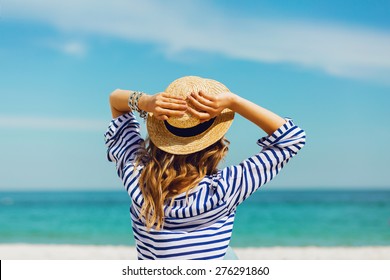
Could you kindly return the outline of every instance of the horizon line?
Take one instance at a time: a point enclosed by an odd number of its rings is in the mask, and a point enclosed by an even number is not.
[[[362,186],[350,187],[342,186],[338,187],[332,186],[322,186],[320,187],[261,187],[257,190],[262,191],[321,191],[370,191],[368,190],[377,191],[390,191],[390,186],[378,186],[368,187]],[[38,189],[0,189],[0,193],[11,192],[54,192],[114,192],[121,192],[125,190],[121,188],[117,189],[107,188],[92,189],[86,188],[82,189],[72,188],[50,189],[36,188]]]

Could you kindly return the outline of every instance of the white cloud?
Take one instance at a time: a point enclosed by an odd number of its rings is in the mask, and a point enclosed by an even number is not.
[[[60,46],[60,50],[61,50],[65,53],[70,55],[83,56],[86,52],[86,47],[83,43],[77,42],[68,42]]]
[[[55,130],[86,131],[101,132],[105,130],[108,126],[109,122],[100,120],[96,120],[75,118],[50,118],[46,117],[24,116],[12,116],[0,115],[0,128],[11,128],[32,129],[51,130]]]
[[[131,40],[158,44],[169,55],[193,50],[217,53],[230,57],[270,63],[286,63],[323,70],[331,75],[386,80],[390,75],[390,33],[356,26],[350,26],[319,22],[256,18],[246,18],[228,15],[205,1],[168,1],[146,0],[141,1],[121,0],[103,2],[88,0],[80,1],[10,0],[3,3],[5,17],[33,20],[50,24],[64,31],[100,34]],[[66,49],[72,53],[79,53],[86,50],[76,45],[68,45]]]
[[[79,57],[83,57],[87,52],[87,47],[85,43],[78,41],[74,40],[70,41],[55,40],[51,39],[45,39],[47,40],[40,41],[39,44],[44,46],[45,47],[56,50],[67,55]]]

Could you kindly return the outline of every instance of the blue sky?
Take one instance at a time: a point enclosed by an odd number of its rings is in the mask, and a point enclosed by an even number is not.
[[[390,1],[384,1],[194,1],[91,1],[3,0],[0,4],[0,110],[1,148],[0,167],[1,173],[0,190],[45,189],[117,189],[121,187],[112,164],[106,161],[103,134],[110,120],[108,94],[116,88],[143,90],[149,93],[163,91],[173,79],[188,75],[196,75],[220,80],[232,91],[281,115],[290,117],[307,132],[307,146],[268,186],[276,188],[390,188],[387,141],[390,137],[389,121],[390,87]],[[224,165],[237,164],[260,149],[254,143],[265,134],[252,124],[237,116],[227,136],[233,144]]]

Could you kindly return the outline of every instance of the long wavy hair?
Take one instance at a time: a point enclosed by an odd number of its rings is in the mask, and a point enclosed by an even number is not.
[[[177,155],[168,153],[160,149],[154,145],[150,138],[146,139],[145,146],[136,157],[135,165],[144,164],[139,180],[139,184],[144,200],[141,210],[141,217],[144,218],[147,229],[149,230],[153,227],[158,230],[162,229],[164,225],[164,204],[169,203],[172,205],[174,198],[181,193],[186,192],[186,200],[190,190],[197,186],[204,176],[215,174],[219,163],[224,157],[228,151],[228,147],[230,142],[224,137],[210,146],[198,152],[186,155]]]

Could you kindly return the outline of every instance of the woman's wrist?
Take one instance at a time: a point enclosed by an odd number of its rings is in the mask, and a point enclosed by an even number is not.
[[[238,102],[239,96],[231,92],[227,92],[226,95],[225,99],[226,103],[226,108],[228,108],[233,111],[236,111]]]
[[[147,106],[151,103],[150,101],[153,96],[149,95],[144,93],[139,99],[138,104],[138,108],[143,111],[150,112],[152,111],[150,107],[151,106]]]

